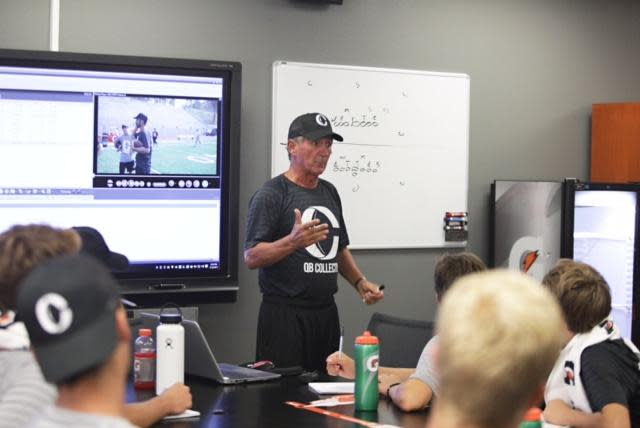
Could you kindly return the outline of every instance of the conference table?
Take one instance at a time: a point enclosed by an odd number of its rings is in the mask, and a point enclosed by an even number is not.
[[[201,413],[200,418],[162,421],[154,426],[166,428],[208,427],[215,428],[246,428],[257,427],[274,428],[297,427],[322,428],[351,428],[361,426],[354,422],[341,420],[336,418],[293,407],[284,403],[288,401],[308,403],[321,397],[309,389],[308,385],[297,377],[293,376],[266,382],[232,385],[221,385],[209,380],[196,377],[187,377],[184,382],[191,388],[193,399],[193,408]],[[378,412],[356,412],[353,404],[326,408],[327,410],[371,422],[409,428],[425,428],[428,410],[418,412],[406,413],[401,411],[384,397],[380,397]],[[137,400],[142,400],[152,397],[152,392],[135,392],[130,385],[129,396]],[[316,379],[313,381],[325,381],[329,379]]]

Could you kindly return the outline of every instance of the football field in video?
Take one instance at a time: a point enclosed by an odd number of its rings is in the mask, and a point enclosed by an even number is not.
[[[184,175],[218,175],[216,159],[217,147],[216,136],[206,136],[202,135],[198,137],[187,136],[174,140],[159,139],[157,145],[152,145],[151,164],[151,174]],[[120,154],[111,142],[105,147],[101,147],[97,155],[97,171],[102,174],[119,174]]]

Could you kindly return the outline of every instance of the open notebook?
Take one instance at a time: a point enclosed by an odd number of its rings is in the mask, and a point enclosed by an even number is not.
[[[185,330],[185,372],[190,375],[211,379],[223,384],[232,384],[265,381],[278,378],[282,375],[223,363],[218,363],[198,323],[191,320],[183,320],[182,324]],[[137,328],[151,328],[154,332],[160,317],[156,314],[142,312],[139,317],[133,320]]]

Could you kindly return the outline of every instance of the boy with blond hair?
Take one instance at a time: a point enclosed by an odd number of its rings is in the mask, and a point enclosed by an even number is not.
[[[562,345],[561,325],[562,321],[560,310],[552,295],[531,278],[521,273],[500,270],[469,275],[456,282],[444,298],[440,308],[436,327],[440,340],[437,358],[440,377],[440,395],[436,401],[427,427],[450,428],[456,427],[475,428],[514,428],[518,426],[526,410],[539,403],[542,398],[545,381]]]

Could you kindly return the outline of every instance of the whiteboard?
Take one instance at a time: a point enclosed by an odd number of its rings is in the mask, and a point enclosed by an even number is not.
[[[306,112],[322,112],[330,119],[334,130],[344,137],[344,142],[335,142],[330,160],[322,177],[335,185],[342,199],[344,217],[351,242],[350,249],[449,247],[465,246],[465,242],[445,242],[443,217],[446,211],[467,212],[470,80],[468,75],[462,74],[276,61],[273,66],[272,177],[285,172],[289,165],[286,148],[288,128],[294,118]]]

